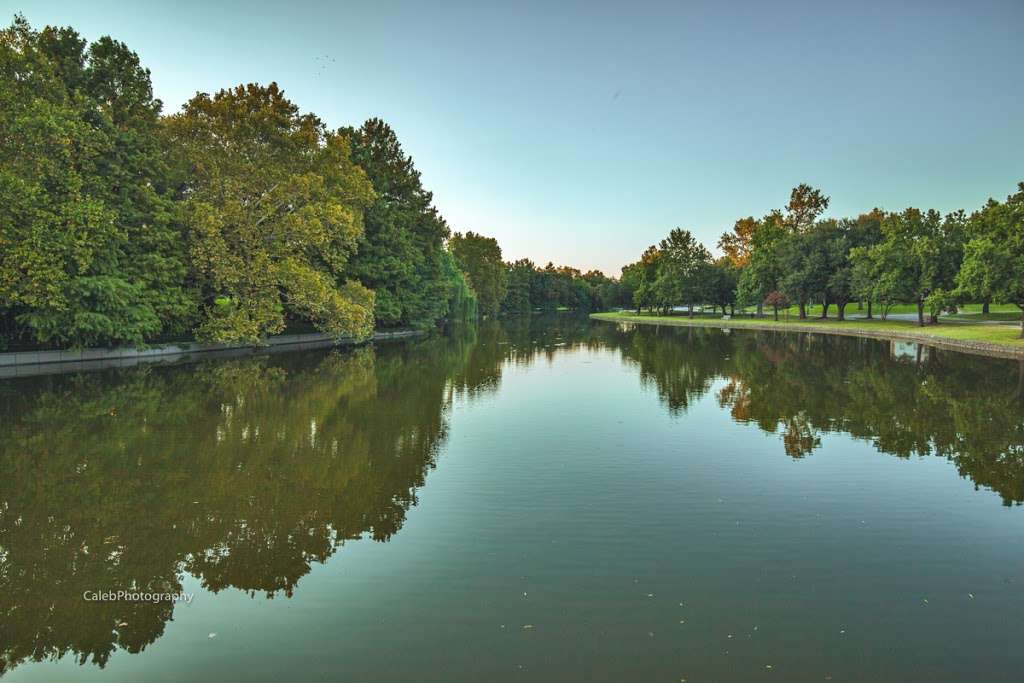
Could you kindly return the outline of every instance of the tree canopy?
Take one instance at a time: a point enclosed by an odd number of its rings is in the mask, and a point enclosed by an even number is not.
[[[1009,196],[1003,204],[992,199],[980,210],[972,215],[968,222],[969,241],[965,244],[963,265],[957,275],[957,283],[959,290],[973,296],[1012,303],[1022,310],[1021,337],[1024,338],[1024,182],[1020,182],[1016,193]]]
[[[446,277],[443,261],[444,240],[449,236],[449,228],[432,203],[432,194],[424,188],[411,158],[405,154],[395,132],[382,119],[368,119],[359,129],[343,129],[352,146],[352,158],[367,174],[376,192],[376,198],[364,212],[364,233],[359,237],[357,249],[351,261],[351,273],[375,293],[375,317],[381,325],[430,326],[447,314],[452,285]]]
[[[89,45],[72,29],[48,27],[37,33],[20,16],[0,34],[0,226],[0,315],[25,326],[37,340],[62,344],[137,343],[163,329],[180,330],[188,326],[193,310],[192,293],[186,279],[186,257],[178,232],[159,135],[160,101],[153,98],[149,72],[140,66],[138,57],[122,43],[105,38]]]
[[[354,280],[344,280],[346,264],[363,232],[362,214],[376,196],[367,175],[352,160],[346,135],[328,132],[322,122],[312,114],[302,114],[274,83],[267,86],[249,84],[209,95],[200,93],[186,104],[181,113],[167,119],[168,134],[188,160],[190,168],[183,190],[184,213],[192,257],[204,304],[199,336],[216,341],[241,339],[254,341],[284,329],[287,316],[303,316],[331,336],[367,336],[373,327],[373,292]]]
[[[450,248],[457,261],[468,276],[468,280],[476,294],[482,314],[493,316],[498,314],[507,290],[507,276],[500,247],[494,238],[468,231],[464,234],[460,233],[453,234],[449,241]]]

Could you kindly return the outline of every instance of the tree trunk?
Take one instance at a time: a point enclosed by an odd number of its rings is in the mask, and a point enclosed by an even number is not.
[[[763,314],[763,303],[759,302],[756,306],[756,316],[760,318]]]
[[[774,317],[775,321],[778,321],[778,306],[774,307]]]
[[[924,303],[922,299],[918,299],[917,304],[918,319],[919,327],[923,327],[925,325],[924,318]]]
[[[845,301],[836,301],[837,311],[837,320],[841,321],[845,321],[845,308],[847,304]]]
[[[688,306],[688,315],[691,319],[692,318],[694,314],[694,307],[693,303],[689,303]]]
[[[868,319],[872,319],[872,301],[868,299],[867,306],[867,313],[866,318]]]
[[[730,304],[730,315],[734,316],[735,314],[735,304]]]
[[[806,302],[800,300],[799,305],[799,319],[804,320],[807,318],[806,309]]]
[[[821,319],[827,319],[827,315],[830,305],[830,301],[826,296],[823,300],[823,310],[821,315]]]
[[[990,300],[986,299],[983,303],[982,309],[982,313],[986,315],[990,313]]]
[[[1020,338],[1024,340],[1024,304],[1017,304],[1022,309],[1021,320],[1021,327]]]

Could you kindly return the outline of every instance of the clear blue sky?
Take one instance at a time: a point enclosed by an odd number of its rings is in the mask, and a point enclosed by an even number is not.
[[[453,229],[497,236],[506,257],[600,268],[612,275],[675,226],[688,227],[711,248],[740,215],[760,215],[785,203],[790,188],[801,181],[818,186],[832,197],[831,215],[852,215],[875,206],[896,210],[911,205],[946,210],[978,207],[988,196],[1005,197],[1024,176],[1024,0],[900,2],[579,2],[330,2],[65,2],[0,0],[9,17],[21,10],[33,25],[70,24],[91,40],[107,34],[126,42],[151,70],[156,93],[171,113],[198,90],[209,92],[242,82],[278,82],[298,105],[337,127],[380,115],[395,128]]]

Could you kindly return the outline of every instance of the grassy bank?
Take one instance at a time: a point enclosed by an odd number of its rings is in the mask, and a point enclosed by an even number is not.
[[[852,320],[840,321],[833,318],[800,320],[793,318],[776,321],[770,317],[760,318],[736,317],[726,321],[720,317],[696,316],[692,318],[682,315],[662,316],[630,311],[594,313],[591,318],[599,320],[645,324],[688,326],[708,326],[823,333],[917,341],[944,347],[986,354],[1024,358],[1024,340],[1019,339],[1020,327],[1015,325],[974,324],[961,322],[918,327],[915,322],[900,320]]]

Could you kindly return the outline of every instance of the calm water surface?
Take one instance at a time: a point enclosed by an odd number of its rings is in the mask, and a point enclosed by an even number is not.
[[[0,381],[0,670],[8,680],[115,679],[119,680],[288,679],[402,680],[931,681],[1021,680],[1024,658],[1024,405],[1021,364],[874,340],[677,328],[636,328],[562,317],[516,321],[443,336],[339,352],[311,351],[104,372]],[[191,604],[86,602],[84,591],[194,592]]]

